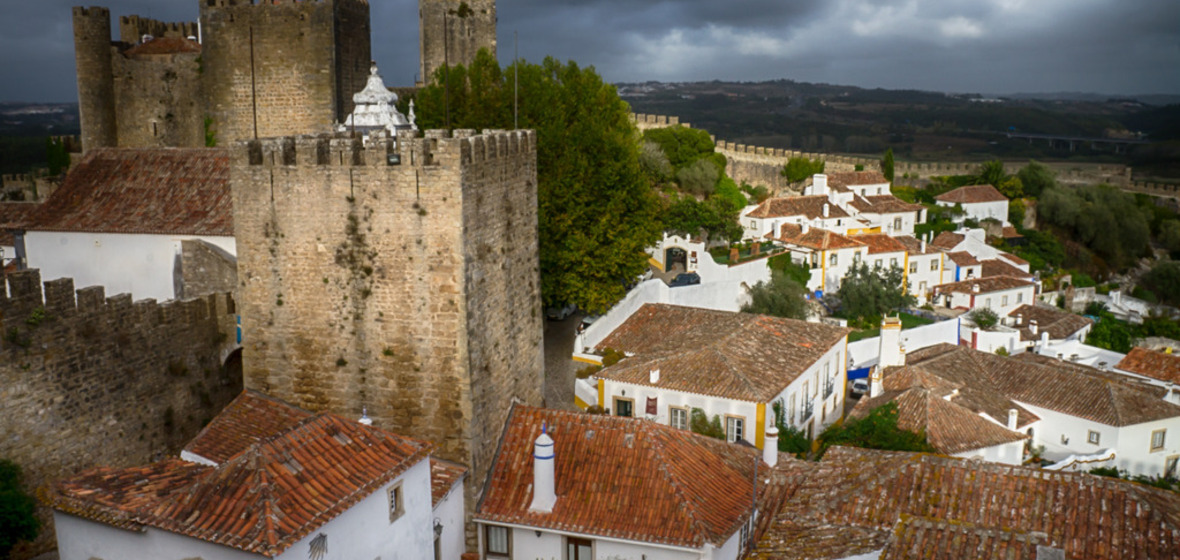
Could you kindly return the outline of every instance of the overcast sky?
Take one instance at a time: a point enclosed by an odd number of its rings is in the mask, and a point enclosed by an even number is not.
[[[498,5],[500,61],[511,62],[514,31],[519,33],[520,57],[536,62],[547,55],[595,66],[607,81],[791,80],[877,87],[989,93],[1078,91],[1108,94],[1180,93],[1180,0],[501,0]],[[70,8],[77,0],[4,0],[0,25],[0,101],[76,101],[76,90]],[[417,71],[418,39],[416,0],[372,0],[373,52],[389,85],[411,85]],[[196,21],[198,0],[109,0],[113,16],[136,14],[166,21]]]

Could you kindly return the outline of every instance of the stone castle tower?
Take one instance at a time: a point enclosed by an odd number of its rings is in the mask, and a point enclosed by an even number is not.
[[[431,82],[436,69],[447,63],[451,65],[470,65],[481,48],[487,48],[495,58],[497,45],[496,28],[497,21],[495,0],[419,0],[420,40],[420,64],[419,85]]]
[[[428,131],[423,139],[406,130],[394,141],[386,136],[363,141],[349,133],[269,139],[238,144],[230,168],[237,244],[245,385],[311,410],[331,410],[356,418],[366,410],[377,426],[437,443],[437,455],[470,465],[466,503],[474,507],[493,458],[504,422],[513,402],[540,405],[543,363],[537,226],[536,137],[532,131],[475,133]]]
[[[271,0],[255,3],[251,0],[200,0],[200,23],[165,23],[135,16],[121,17],[119,41],[111,41],[110,11],[105,8],[74,8],[73,15],[83,150],[106,146],[133,147],[227,145],[237,140],[328,131],[352,111],[351,95],[365,87],[371,56],[368,0]]]

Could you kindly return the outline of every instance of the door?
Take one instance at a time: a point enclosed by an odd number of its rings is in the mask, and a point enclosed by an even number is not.
[[[567,549],[566,560],[593,560],[592,543],[590,540],[570,537],[567,540]]]

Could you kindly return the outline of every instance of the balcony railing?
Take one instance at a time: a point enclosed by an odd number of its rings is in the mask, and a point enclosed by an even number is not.
[[[830,398],[834,391],[834,381],[830,378],[825,379],[824,392],[824,400]]]
[[[813,415],[814,409],[814,405],[812,400],[808,399],[803,404],[801,412],[801,422],[804,422],[810,419]]]

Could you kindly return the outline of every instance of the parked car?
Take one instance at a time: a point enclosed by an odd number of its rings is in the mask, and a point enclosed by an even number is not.
[[[860,397],[869,392],[869,383],[867,379],[863,378],[852,380],[851,387],[851,395],[855,397]]]
[[[584,331],[597,320],[602,317],[600,315],[589,315],[583,318],[578,328],[578,332],[580,333]]]
[[[701,280],[699,274],[693,272],[691,273],[683,273],[679,274],[669,283],[669,287],[676,287],[700,284]]]
[[[546,317],[551,320],[559,321],[565,319],[574,313],[577,308],[573,303],[559,306],[550,307],[546,309]]]

